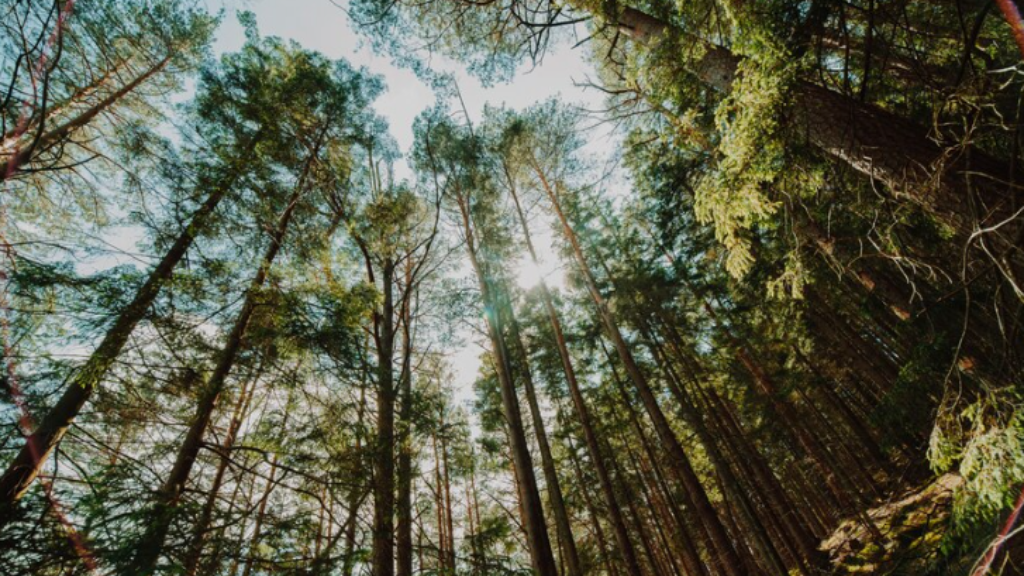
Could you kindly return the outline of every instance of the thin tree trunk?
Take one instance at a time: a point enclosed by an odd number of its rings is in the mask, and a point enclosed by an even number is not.
[[[251,576],[253,568],[258,556],[258,547],[262,534],[262,527],[265,520],[267,506],[272,492],[276,484],[276,478],[278,455],[275,453],[271,461],[271,467],[266,486],[259,502],[253,534],[248,546],[248,551],[245,564],[242,572],[242,576]]]
[[[572,247],[575,258],[600,317],[626,371],[637,390],[660,439],[673,462],[672,469],[693,501],[696,512],[711,541],[709,548],[714,550],[714,561],[724,573],[730,576],[741,576],[742,564],[723,525],[709,499],[672,428],[657,402],[656,396],[642,373],[620,331],[614,315],[602,296],[577,238],[562,209],[555,190],[549,184],[536,159],[531,159],[536,174],[548,196],[561,223],[563,232]]]
[[[444,496],[446,524],[448,562],[449,568],[452,574],[457,573],[456,552],[454,530],[453,509],[451,497],[451,483],[446,435],[442,434],[441,439],[441,455],[444,472]]]
[[[786,573],[786,568],[757,513],[754,506],[707,427],[706,423],[696,408],[693,400],[683,386],[671,363],[652,334],[648,333],[646,336],[653,359],[663,367],[670,392],[676,397],[684,419],[696,433],[711,461],[720,481],[720,486],[738,508],[748,533],[753,536],[754,544],[765,567],[771,572]],[[696,374],[690,374],[690,382],[696,381]]]
[[[598,545],[601,560],[609,576],[619,576],[618,568],[611,560],[607,542],[595,504],[588,488],[587,483],[583,476],[582,469],[570,436],[569,441],[569,454],[578,486],[583,497]],[[643,576],[634,554],[633,561],[637,571],[634,576]],[[621,509],[616,508],[613,513],[616,514],[625,527]],[[628,540],[628,531],[625,536],[632,552],[632,545]]]
[[[475,468],[476,459],[474,453],[473,463],[470,470],[471,506],[477,527],[478,532],[481,526],[481,518],[477,486],[476,483],[476,466]],[[474,539],[473,544],[474,555],[473,574],[480,574],[481,564],[486,561],[483,550],[480,546],[478,539]]]
[[[397,524],[396,543],[397,553],[396,576],[412,576],[413,562],[412,545],[412,430],[412,359],[413,347],[411,330],[412,316],[412,304],[409,292],[412,288],[412,263],[410,259],[406,264],[405,292],[402,299],[402,365],[399,384],[400,393],[397,480],[398,497],[397,502]]]
[[[198,569],[209,526],[229,462],[227,455],[233,446],[238,431],[245,416],[245,411],[262,371],[262,367],[255,371],[254,377],[243,383],[224,439],[221,444],[222,453],[219,459],[216,472],[198,521],[194,525],[190,547],[185,559],[185,575],[194,576]]]
[[[753,484],[759,487],[758,493],[764,497],[766,508],[772,516],[771,520],[781,523],[786,539],[802,562],[804,568],[819,565],[822,559],[812,535],[803,522],[799,521],[794,506],[777,480],[764,462],[763,458],[750,443],[737,423],[733,421],[715,392],[711,390],[706,393],[707,398],[704,403],[716,417],[717,431],[732,447],[732,451],[736,456],[736,462]]]
[[[612,362],[612,356],[602,342],[602,348],[608,357],[609,365],[615,388],[625,409],[626,416],[638,440],[651,461],[656,480],[665,495],[675,524],[677,545],[681,548],[681,556],[688,573],[693,576],[699,576],[708,574],[707,566],[700,562],[698,552],[695,546],[692,531],[687,524],[686,517],[672,496],[671,491],[665,479],[654,455],[654,450],[640,422],[638,414],[634,408],[630,397]]]
[[[203,442],[203,438],[238,354],[242,347],[244,338],[259,302],[260,293],[274,260],[279,253],[292,216],[304,191],[304,187],[301,180],[279,219],[257,272],[250,284],[239,314],[222,350],[218,356],[216,366],[210,378],[202,388],[196,413],[181,445],[169,476],[158,493],[152,523],[141,541],[132,564],[133,572],[140,576],[151,574],[162,551],[174,514]]]
[[[342,576],[352,576],[355,564],[356,529],[358,513],[361,501],[357,482],[353,484],[349,490],[347,505],[351,521],[345,528],[345,551],[342,569]],[[363,477],[362,435],[357,433],[355,441],[355,450],[357,454],[357,462],[359,463],[354,471],[353,478]],[[357,413],[358,430],[363,429],[366,405],[365,384],[360,390],[360,398]]]
[[[448,556],[446,552],[447,540],[446,532],[447,530],[447,523],[445,517],[446,508],[444,502],[442,485],[443,481],[442,474],[442,467],[440,455],[438,448],[437,435],[433,433],[432,438],[432,442],[435,464],[435,503],[438,531],[437,562],[438,560],[439,573],[446,574]]]
[[[536,393],[529,361],[511,303],[505,309],[508,316],[508,326],[511,340],[520,360],[523,385],[541,457],[542,469],[547,486],[548,500],[555,518],[556,531],[564,556],[564,567],[569,576],[582,576],[578,553],[555,464]]]
[[[542,279],[540,283],[540,291],[554,336],[559,355],[577,417],[582,429],[589,456],[597,476],[613,528],[619,553],[629,576],[642,576],[634,548],[628,537],[628,532],[603,458],[601,454],[598,441],[594,432],[588,407],[580,389],[572,361],[559,318],[546,282]],[[514,186],[509,186],[532,262],[536,265],[538,260],[527,222]]]
[[[976,150],[948,161],[944,149],[929,139],[927,130],[889,112],[808,82],[798,82],[792,92],[791,120],[795,131],[804,135],[813,145],[890,188],[896,197],[905,198],[935,214],[960,231],[970,231],[969,217],[974,211],[983,222],[994,223],[1009,217],[1012,197],[1004,180],[1011,173],[1003,163]],[[686,39],[695,43],[705,53],[690,71],[711,88],[726,93],[731,91],[740,60],[728,50],[682,33]],[[672,29],[671,24],[627,6],[618,17],[618,26],[640,44],[651,45]],[[975,193],[981,204],[976,207],[970,202]]]
[[[394,528],[395,494],[394,474],[395,402],[393,364],[394,348],[394,299],[393,295],[394,265],[390,260],[384,263],[381,280],[384,297],[382,309],[375,318],[378,365],[377,392],[377,434],[374,453],[374,516],[372,554],[372,576],[394,576]]]
[[[246,151],[235,161],[222,181],[216,185],[204,203],[196,210],[186,228],[181,232],[157,266],[153,269],[130,303],[122,310],[102,341],[83,366],[77,369],[67,383],[60,399],[48,412],[28,438],[22,448],[8,466],[0,480],[0,531],[14,515],[7,512],[27,491],[54,449],[115,362],[138,324],[142,320],[164,284],[169,281],[177,265],[205,227],[212,214],[240,176],[250,159],[251,153],[262,136],[258,133],[246,147]]]
[[[486,321],[501,392],[503,409],[509,435],[512,458],[523,514],[524,527],[526,531],[532,567],[539,576],[557,576],[557,571],[544,518],[544,514],[526,438],[518,401],[512,377],[508,354],[499,317],[494,313],[496,300],[491,278],[487,275],[477,255],[476,241],[469,211],[468,198],[459,190],[458,203],[462,218],[463,229],[465,233],[467,250],[478,280],[486,314]]]
[[[674,552],[675,550],[665,532],[665,524],[671,524],[671,517],[663,514],[666,504],[662,497],[669,495],[661,481],[660,475],[655,473],[638,457],[632,448],[630,440],[621,434],[624,450],[635,473],[640,480],[637,483],[645,509],[660,545],[651,550],[658,559],[663,571],[670,572],[675,576],[680,576],[681,568],[676,564],[679,560]],[[676,542],[684,542],[688,539],[676,537]]]

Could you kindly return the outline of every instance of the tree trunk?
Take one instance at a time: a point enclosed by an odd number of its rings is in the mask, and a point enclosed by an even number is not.
[[[435,463],[435,485],[434,489],[436,514],[438,535],[437,556],[438,570],[439,574],[447,574],[447,567],[448,557],[446,550],[448,540],[446,535],[447,529],[447,523],[445,518],[445,514],[447,509],[444,503],[443,490],[442,486],[443,482],[443,478],[441,458],[439,453],[436,433],[432,435],[432,444]]]
[[[794,129],[824,152],[844,162],[857,171],[887,186],[897,198],[904,198],[926,209],[963,233],[973,229],[969,217],[974,212],[979,220],[991,225],[1011,215],[1012,198],[1004,181],[1012,173],[1003,163],[977,150],[949,159],[945,150],[929,139],[927,130],[892,113],[802,80],[793,88],[790,118]],[[704,50],[704,55],[692,68],[691,72],[713,89],[726,93],[731,90],[740,60],[726,49],[681,33]],[[618,17],[618,26],[640,44],[651,44],[673,30],[671,24],[627,6]],[[977,194],[979,202],[976,207],[972,201],[972,194]]]
[[[373,482],[374,506],[372,576],[394,576],[394,523],[395,501],[394,467],[395,409],[393,365],[394,347],[394,300],[393,296],[394,264],[390,260],[384,263],[381,280],[384,298],[381,311],[375,317],[378,368],[377,383],[377,433],[374,452],[374,473]]]
[[[608,576],[619,576],[616,565],[612,562],[603,528],[595,505],[582,472],[581,465],[571,438],[568,437],[569,455],[579,489],[586,505],[589,517],[598,545],[601,560]],[[609,506],[609,515],[614,514],[622,525],[629,551],[633,556],[633,564],[636,568],[636,572],[630,572],[631,576],[643,576],[628,537],[628,532],[622,514],[622,510],[615,505],[615,509]],[[606,479],[610,480],[607,476],[607,471],[602,458],[601,465],[605,470]],[[627,560],[623,556],[623,561]]]
[[[402,299],[402,365],[399,384],[399,419],[400,423],[398,445],[397,486],[398,491],[397,506],[397,528],[396,539],[397,557],[396,572],[397,576],[412,576],[413,567],[412,516],[412,460],[413,456],[412,441],[412,357],[413,347],[411,330],[412,316],[412,304],[409,293],[411,289],[411,260],[406,267],[405,293]]]
[[[707,390],[704,404],[710,408],[718,425],[718,432],[731,446],[737,462],[751,481],[759,487],[759,492],[765,499],[765,503],[774,520],[780,523],[790,545],[807,566],[818,566],[823,559],[821,554],[817,549],[815,539],[805,524],[801,522],[794,505],[760,454],[745,435],[737,422],[731,418],[731,414],[714,390]]]
[[[652,334],[648,333],[646,337],[653,358],[663,367],[670,392],[676,397],[684,419],[696,433],[720,479],[720,486],[738,508],[747,532],[753,536],[754,545],[769,572],[782,573],[788,572],[757,513],[753,504],[719,447],[710,433],[707,426],[689,394],[685,389],[669,360]],[[690,382],[696,381],[696,375],[690,374]]]
[[[577,548],[572,531],[561,488],[534,385],[528,358],[511,302],[504,308],[508,316],[509,335],[520,361],[523,385],[541,457],[543,474],[547,485],[548,499],[555,518],[556,531],[564,556],[564,567],[569,576],[582,576]]]
[[[209,527],[220,491],[229,463],[227,455],[233,446],[238,431],[244,418],[257,381],[261,376],[262,368],[255,370],[255,375],[242,385],[225,437],[221,444],[222,453],[219,459],[213,482],[209,490],[199,519],[193,527],[192,538],[188,552],[185,559],[185,576],[194,576],[197,572],[206,538],[206,533]]]
[[[577,417],[582,429],[589,456],[597,476],[613,528],[619,553],[629,576],[642,576],[634,548],[628,537],[628,531],[607,470],[593,427],[588,407],[580,389],[560,321],[549,290],[543,278],[540,283],[540,289],[559,355]],[[538,260],[526,219],[514,187],[510,186],[512,195],[529,253],[534,264],[537,265]]]
[[[526,532],[532,567],[539,576],[557,576],[558,573],[552,552],[539,493],[511,372],[506,344],[498,315],[494,314],[497,301],[493,293],[492,279],[488,277],[477,255],[477,250],[467,197],[459,191],[458,203],[462,218],[462,223],[466,238],[467,251],[479,283],[495,365],[501,391],[503,410],[507,426],[513,463],[523,514],[524,528]]]
[[[258,547],[262,532],[262,526],[265,519],[267,506],[272,492],[276,484],[276,477],[278,456],[276,453],[271,460],[271,467],[266,486],[259,502],[256,520],[254,527],[253,534],[248,546],[248,551],[245,564],[242,572],[242,576],[251,576],[254,565],[258,555]]]
[[[218,357],[216,366],[209,380],[202,388],[195,415],[182,443],[169,476],[158,493],[152,522],[141,541],[132,564],[133,573],[141,576],[151,574],[162,551],[174,514],[203,442],[203,438],[242,345],[251,320],[259,303],[261,290],[275,258],[279,253],[293,213],[305,188],[300,182],[279,219],[257,272],[250,284],[239,314]]]
[[[601,294],[578,241],[567,218],[562,210],[555,191],[549,184],[536,159],[532,159],[534,168],[545,190],[562,225],[562,229],[567,241],[571,244],[576,261],[605,328],[630,379],[634,384],[662,443],[673,462],[672,469],[688,494],[693,500],[696,512],[710,539],[709,551],[713,549],[714,562],[728,576],[741,576],[742,564],[718,516],[674,432],[658,403],[655,395],[636,362],[618,327],[617,321]]]
[[[609,365],[614,383],[629,422],[638,440],[651,462],[655,480],[666,497],[671,516],[675,523],[677,544],[681,549],[681,555],[688,573],[693,576],[700,576],[708,574],[706,566],[700,562],[698,552],[695,546],[692,531],[686,522],[687,518],[673,497],[656,458],[651,443],[640,422],[638,414],[634,408],[630,397],[612,362],[612,357],[602,342],[602,347],[608,357]]]
[[[153,269],[130,303],[122,310],[100,344],[85,363],[70,378],[61,397],[26,440],[25,444],[0,478],[0,530],[14,517],[8,511],[27,491],[51,453],[115,362],[137,325],[142,320],[164,284],[169,281],[175,268],[191,246],[195,238],[205,227],[213,212],[240,176],[260,138],[259,134],[246,146],[247,150],[237,159],[222,182],[217,185],[192,217],[186,228],[182,231],[158,265]]]
[[[357,483],[353,483],[349,491],[347,505],[350,521],[345,528],[345,553],[341,572],[343,576],[352,576],[355,564],[356,531],[358,512],[361,503],[360,492]],[[358,463],[352,477],[357,478],[363,476],[362,435],[357,433],[355,441],[355,448]],[[358,425],[356,430],[362,430],[364,425],[364,418],[366,406],[365,384],[360,390],[360,398],[357,413],[357,419]]]
[[[446,435],[442,433],[441,440],[441,446],[442,450],[441,455],[444,472],[444,496],[446,524],[448,563],[450,571],[453,575],[457,573],[456,552],[454,529],[453,509],[451,497],[451,483]]]

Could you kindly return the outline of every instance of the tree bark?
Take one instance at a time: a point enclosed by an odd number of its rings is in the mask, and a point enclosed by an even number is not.
[[[569,576],[582,576],[578,553],[555,464],[546,431],[525,349],[511,302],[505,308],[508,315],[508,323],[509,335],[520,360],[523,385],[539,450],[541,455],[542,469],[547,486],[548,498],[555,519],[556,531],[564,556],[564,567]]]
[[[589,456],[598,480],[609,514],[619,553],[629,576],[643,576],[632,544],[629,539],[627,528],[614,492],[613,486],[592,425],[589,409],[579,386],[560,320],[554,305],[550,291],[543,278],[540,283],[540,290],[561,362],[577,417],[582,429]],[[529,253],[534,264],[539,263],[527,222],[514,186],[509,186]]]
[[[971,215],[989,225],[1011,216],[1012,199],[1006,179],[1012,173],[1003,163],[977,150],[950,158],[947,151],[929,138],[927,130],[893,113],[805,81],[799,81],[793,89],[789,116],[794,129],[820,150],[844,162],[857,171],[887,186],[895,197],[910,200],[962,232],[972,231]],[[741,60],[726,49],[682,33],[688,41],[695,42],[704,50],[704,54],[690,71],[709,87],[724,93],[730,92]],[[666,22],[627,6],[618,17],[617,25],[639,44],[652,45],[675,30]],[[977,196],[978,203],[972,202],[973,195]]]
[[[194,576],[198,570],[208,530],[229,463],[227,454],[233,446],[239,429],[244,418],[257,381],[261,376],[262,368],[255,370],[255,375],[242,385],[235,407],[230,420],[227,432],[221,444],[222,453],[219,459],[213,482],[209,490],[199,519],[193,527],[192,538],[185,560],[185,576]]]
[[[532,159],[534,169],[561,223],[562,230],[573,251],[576,260],[603,324],[630,379],[636,388],[661,441],[673,462],[672,470],[677,474],[677,478],[693,500],[696,512],[710,539],[709,550],[714,549],[714,562],[728,576],[741,576],[742,564],[718,516],[674,432],[658,403],[655,394],[642,373],[620,331],[615,317],[602,296],[577,238],[558,200],[556,191],[549,184],[536,159]]]
[[[457,562],[454,529],[453,507],[451,496],[451,478],[449,464],[447,440],[446,434],[442,434],[441,439],[442,443],[441,462],[443,466],[444,474],[444,500],[446,512],[446,524],[448,563],[451,574],[457,574]]]
[[[478,256],[468,199],[460,190],[457,200],[461,215],[467,250],[480,287],[492,353],[501,391],[503,410],[506,421],[523,518],[533,570],[540,576],[558,576],[545,521],[543,510],[526,438],[517,396],[512,378],[507,349],[499,317],[495,313],[496,298],[492,279],[487,275]]]
[[[77,369],[68,382],[60,399],[47,413],[0,478],[0,531],[13,517],[9,510],[27,491],[52,452],[115,362],[137,325],[144,317],[163,286],[170,280],[176,267],[206,225],[214,211],[235,183],[250,160],[251,154],[261,137],[258,133],[246,147],[246,151],[238,157],[226,176],[214,189],[193,215],[189,223],[176,239],[160,262],[151,272],[130,303],[122,310],[102,341],[83,366]]]
[[[381,280],[384,298],[382,309],[375,317],[378,368],[377,383],[377,435],[375,443],[373,492],[374,496],[374,515],[372,553],[372,576],[394,576],[394,528],[395,494],[394,472],[395,406],[393,363],[395,334],[394,329],[394,307],[393,286],[395,266],[393,262],[389,260],[384,263]]]
[[[696,433],[720,479],[719,483],[724,493],[731,497],[748,531],[753,537],[753,543],[769,572],[784,573],[788,572],[757,513],[753,504],[727,460],[709,431],[707,426],[689,394],[685,389],[669,360],[652,334],[646,334],[652,356],[656,362],[660,363],[665,373],[670,392],[676,397],[684,419]],[[690,374],[690,381],[694,382],[697,376]]]
[[[262,535],[262,526],[265,519],[267,506],[272,492],[276,484],[276,477],[278,456],[276,453],[271,460],[271,467],[266,486],[259,502],[253,533],[248,546],[248,552],[242,573],[242,576],[251,576],[253,568],[258,556],[258,552],[257,548]]]
[[[279,219],[256,274],[248,288],[245,300],[217,360],[216,366],[210,378],[202,388],[195,415],[182,443],[169,476],[158,493],[152,523],[141,540],[132,564],[133,573],[142,576],[152,574],[163,548],[177,506],[203,443],[203,438],[236,359],[253,316],[259,304],[259,294],[268,275],[274,260],[279,253],[294,211],[305,190],[300,178],[300,182]]]
[[[400,373],[399,390],[400,397],[399,406],[400,433],[398,441],[397,488],[397,524],[396,543],[397,555],[396,572],[397,576],[412,576],[413,567],[412,516],[412,426],[412,357],[413,347],[411,330],[412,316],[412,305],[408,292],[403,297],[402,312],[403,316],[402,335],[402,368]],[[406,292],[411,291],[411,261],[406,268]]]

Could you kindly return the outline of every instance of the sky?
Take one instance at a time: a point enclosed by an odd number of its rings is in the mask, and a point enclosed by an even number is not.
[[[205,0],[211,10],[224,10],[225,16],[214,45],[215,53],[238,50],[244,42],[244,32],[235,15],[239,9],[254,12],[260,34],[295,40],[307,49],[316,50],[331,58],[344,58],[354,65],[363,66],[383,77],[388,90],[375,102],[375,111],[388,120],[391,134],[403,152],[408,151],[413,143],[413,120],[436,101],[432,91],[409,70],[398,67],[385,55],[375,54],[363,39],[354,32],[345,9],[348,0]],[[471,121],[480,123],[485,105],[502,105],[519,110],[552,97],[591,110],[599,110],[604,96],[594,89],[587,90],[576,84],[595,76],[583,50],[564,47],[547,53],[539,65],[524,68],[511,83],[486,87],[455,64],[435,55],[430,58],[430,65],[439,71],[452,73],[456,79]],[[542,263],[536,268],[525,258],[519,263],[516,275],[521,285],[529,288],[543,278],[556,287],[562,283],[563,271],[551,248],[553,237],[548,225],[536,225],[534,232]],[[473,399],[472,384],[478,372],[483,343],[465,327],[460,330],[467,343],[451,355],[456,402],[464,403]],[[596,132],[590,146],[596,154],[606,154],[611,148],[608,133]],[[401,162],[396,168],[398,178],[412,178],[408,166]]]

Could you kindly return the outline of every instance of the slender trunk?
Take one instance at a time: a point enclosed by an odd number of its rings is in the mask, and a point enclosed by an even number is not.
[[[468,199],[461,193],[458,200],[468,253],[479,283],[495,365],[501,391],[503,409],[508,431],[513,463],[523,514],[524,527],[526,531],[532,567],[539,576],[557,576],[557,571],[544,518],[544,514],[523,424],[500,319],[494,312],[497,299],[493,293],[495,288],[492,280],[485,271],[477,255],[476,241],[469,211]]]
[[[377,389],[377,434],[374,453],[374,516],[372,554],[372,576],[394,576],[394,528],[395,494],[394,474],[395,404],[393,366],[395,332],[394,327],[394,298],[393,294],[394,264],[391,260],[384,263],[381,282],[384,298],[381,310],[375,318],[378,366]]]
[[[442,574],[446,573],[448,556],[446,552],[447,542],[447,523],[445,519],[446,508],[444,504],[443,491],[442,467],[440,455],[438,448],[437,436],[435,433],[432,437],[432,442],[435,464],[435,506],[437,521],[438,539],[437,552],[438,572]]]
[[[65,386],[64,392],[57,403],[44,417],[0,478],[0,531],[13,516],[5,511],[24,495],[54,449],[116,361],[137,325],[142,320],[161,289],[170,279],[176,266],[205,227],[212,214],[242,173],[260,137],[258,134],[247,146],[247,150],[236,161],[222,181],[216,185],[204,203],[199,207],[158,265],[153,269],[130,303],[122,310],[102,341],[83,366],[77,369]]]
[[[424,530],[422,522],[417,522],[417,552],[418,566],[420,571],[424,571],[425,567],[424,558]]]
[[[626,509],[635,529],[637,537],[640,543],[640,547],[646,559],[651,572],[656,576],[663,576],[653,552],[648,534],[641,517],[636,507],[635,484],[627,479],[615,459],[610,459],[609,463],[614,475],[618,478],[626,504]],[[707,572],[703,569],[703,565],[698,563],[696,570],[687,576],[706,576]],[[692,546],[692,541],[687,544]]]
[[[158,493],[152,523],[141,541],[132,564],[133,572],[140,576],[151,574],[161,553],[178,504],[202,445],[204,436],[239,352],[251,320],[259,304],[261,290],[275,258],[279,253],[292,216],[304,189],[300,182],[278,221],[257,272],[250,284],[239,314],[218,357],[215,369],[201,391],[196,413],[180,447],[169,476]]]
[[[647,334],[648,345],[653,357],[663,368],[670,391],[677,400],[684,419],[696,433],[720,479],[719,485],[737,507],[746,529],[753,537],[753,543],[761,560],[769,572],[786,573],[786,568],[755,509],[754,505],[710,432],[703,418],[696,408],[693,400],[683,386],[671,363],[652,334]],[[690,382],[695,381],[695,375],[690,374]]]
[[[481,524],[481,518],[477,486],[476,483],[476,470],[475,465],[476,461],[475,454],[471,464],[470,475],[470,480],[471,498],[470,503],[477,526],[477,531],[479,531]],[[473,539],[473,545],[474,555],[473,574],[480,574],[481,564],[485,561],[484,552],[480,545],[479,539]]]
[[[355,564],[356,529],[358,513],[361,502],[359,484],[354,482],[349,490],[347,505],[350,521],[344,530],[345,538],[345,551],[342,569],[342,576],[352,576]],[[357,463],[352,477],[357,478],[364,476],[362,435],[357,433],[355,441],[355,448]],[[357,413],[358,430],[363,430],[366,404],[365,384],[360,390],[360,398]]]
[[[266,486],[259,502],[253,533],[248,546],[248,550],[245,564],[242,572],[242,576],[251,576],[253,568],[258,556],[258,547],[262,534],[262,527],[265,520],[267,506],[272,492],[276,484],[276,478],[278,455],[274,454],[271,463],[271,467]]]
[[[211,576],[219,572],[222,552],[225,541],[225,536],[230,525],[226,524],[218,529],[217,535],[214,539],[215,545],[208,558],[202,564],[199,573],[205,576]],[[235,482],[235,486],[228,501],[228,515],[232,514],[237,506],[238,497],[241,492],[242,484],[241,477],[237,477]],[[238,525],[243,526],[243,534],[244,532],[244,517]]]
[[[703,405],[703,412],[709,415],[708,422],[714,431],[714,437],[722,438],[727,453],[731,453],[740,476],[748,479],[750,485],[759,487],[753,493],[762,498],[768,511],[765,520],[776,521],[781,517],[804,562],[815,566],[821,559],[810,534],[801,523],[793,524],[791,516],[794,508],[762,456],[747,438],[738,422],[731,418],[732,414],[713,389],[706,390],[699,382],[702,378],[700,366],[690,353],[683,349],[682,339],[670,322],[664,322],[663,326],[668,337],[669,347],[684,366],[688,367],[692,389],[701,402],[697,402],[693,396],[688,396],[694,405]],[[666,353],[662,350],[661,355],[667,364]]]
[[[867,500],[839,466],[835,462],[831,455],[818,439],[805,425],[805,420],[801,419],[789,403],[781,399],[772,381],[760,365],[755,361],[746,347],[742,347],[737,350],[737,357],[748,370],[766,398],[771,401],[777,412],[787,425],[786,430],[794,435],[798,443],[811,457],[811,461],[816,465],[842,506],[849,512],[854,512],[868,531],[876,541],[883,541],[884,537],[873,521],[863,510],[863,504],[867,504]],[[855,497],[860,501],[850,501],[850,495]]]
[[[629,576],[641,576],[641,570],[621,512],[593,427],[588,407],[579,386],[560,320],[547,285],[542,278],[540,285],[540,289],[559,355],[577,417],[582,429],[589,456],[597,476],[613,528],[619,553]],[[526,219],[514,187],[510,188],[529,253],[536,266],[538,260]]]
[[[325,517],[329,504],[327,487],[324,486],[320,494],[320,508],[318,516],[314,552],[313,556],[310,561],[309,568],[311,571],[316,561],[320,557],[324,538],[325,538]]]
[[[601,560],[608,576],[618,576],[619,572],[616,566],[611,560],[607,542],[595,504],[588,488],[587,482],[583,476],[581,465],[571,438],[569,436],[569,454],[577,484],[586,504],[588,514],[598,546]],[[617,508],[612,512],[610,508],[610,514],[614,513],[623,524],[625,530],[625,525],[621,509]],[[633,562],[637,570],[634,576],[643,576],[634,553]],[[626,537],[632,554],[632,544],[628,541],[628,531]],[[602,459],[602,467],[604,466]]]
[[[455,539],[454,530],[453,509],[451,495],[451,482],[446,434],[441,436],[441,455],[444,472],[444,494],[446,525],[448,562],[449,568],[453,575],[457,572]]]
[[[472,487],[475,483],[473,480],[474,473],[471,467],[470,474],[471,482],[465,484],[466,512],[467,527],[465,537],[469,544],[471,573],[476,574],[479,569],[478,563],[479,559],[479,555],[476,543],[476,537],[478,533],[478,527],[475,523],[473,504],[473,491]]]
[[[411,275],[412,265],[410,260],[406,267],[405,293],[402,300],[402,366],[400,374],[399,389],[400,398],[397,479],[398,496],[397,501],[397,528],[396,539],[397,557],[396,572],[397,576],[412,576],[413,565],[412,544],[412,417],[412,336],[411,332],[412,314],[411,289],[412,279]]]
[[[185,561],[185,575],[194,576],[198,569],[207,533],[229,462],[227,455],[233,446],[238,431],[245,416],[245,410],[249,403],[253,390],[260,375],[261,369],[257,369],[254,377],[243,383],[224,439],[221,444],[222,453],[219,459],[216,472],[198,521],[193,526],[192,539]]]
[[[705,406],[714,414],[718,432],[731,447],[731,451],[736,455],[736,462],[753,484],[758,486],[758,493],[764,497],[765,505],[771,516],[770,520],[781,523],[787,541],[806,567],[819,565],[822,559],[813,536],[797,515],[795,508],[788,496],[755,447],[751,445],[737,422],[733,421],[724,404],[713,390],[709,390],[706,394]]]
[[[531,159],[535,171],[545,190],[562,225],[563,233],[571,245],[576,260],[603,324],[630,379],[636,388],[660,439],[673,463],[672,470],[677,473],[678,479],[693,501],[698,516],[709,537],[709,550],[714,549],[714,562],[728,576],[741,576],[742,564],[729,537],[672,428],[657,402],[656,396],[636,362],[618,326],[617,320],[601,294],[575,233],[562,209],[555,190],[549,184],[536,159]]]
[[[672,516],[660,514],[665,511],[666,502],[662,499],[668,495],[659,475],[652,470],[649,462],[645,463],[642,459],[638,458],[631,446],[632,442],[622,434],[622,443],[627,458],[639,480],[637,484],[644,505],[645,517],[650,517],[650,524],[653,528],[660,545],[652,549],[664,572],[670,572],[675,576],[679,576],[681,569],[676,563],[678,559],[675,550],[665,532],[665,524],[672,524]],[[689,539],[676,537],[676,542],[684,542]]]
[[[681,548],[681,556],[687,571],[692,576],[699,576],[708,574],[705,564],[700,563],[698,553],[694,544],[694,539],[691,535],[692,531],[687,524],[685,515],[673,498],[669,487],[655,457],[655,452],[633,406],[632,401],[612,362],[611,354],[605,349],[614,383],[628,419],[635,435],[651,462],[655,478],[666,497],[676,529],[676,539],[678,547]]]
[[[555,519],[556,531],[564,556],[564,567],[570,576],[582,576],[578,553],[555,464],[536,393],[531,370],[528,363],[528,358],[511,302],[504,308],[508,316],[509,335],[520,361],[523,385],[541,457],[542,469],[547,486],[548,498]]]

